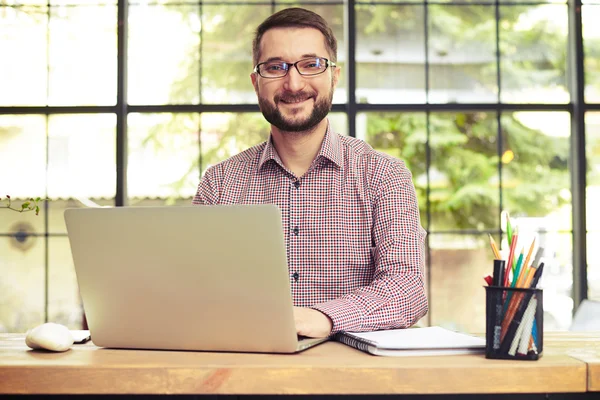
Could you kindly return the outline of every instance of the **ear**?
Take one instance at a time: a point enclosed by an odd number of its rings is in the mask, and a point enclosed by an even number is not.
[[[332,76],[333,82],[333,86],[334,88],[338,86],[337,85],[339,81],[341,71],[341,67],[337,66],[333,69],[333,78]]]
[[[258,77],[257,78],[257,73],[253,72],[250,75],[251,81],[254,88],[256,94],[258,95],[258,85],[257,81]]]

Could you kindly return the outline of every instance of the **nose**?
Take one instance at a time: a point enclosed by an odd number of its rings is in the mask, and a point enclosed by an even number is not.
[[[287,75],[283,78],[285,79],[284,84],[284,89],[291,92],[297,92],[302,90],[306,84],[304,78],[298,71],[295,66],[290,68]]]

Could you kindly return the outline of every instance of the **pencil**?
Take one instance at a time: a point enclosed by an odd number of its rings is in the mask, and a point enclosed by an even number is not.
[[[509,213],[507,212],[505,212],[506,216],[506,228],[508,240],[509,247],[512,245],[513,235],[512,227],[510,221]]]
[[[489,236],[490,243],[492,250],[494,254],[495,259],[499,259],[498,260],[502,259],[495,242],[491,234],[488,234]]]
[[[529,266],[529,262],[532,255],[535,244],[536,239],[534,236],[534,238],[529,249],[527,256],[523,265],[524,267],[528,267]]]

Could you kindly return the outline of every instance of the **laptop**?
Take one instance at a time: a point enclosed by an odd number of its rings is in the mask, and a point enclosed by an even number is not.
[[[78,283],[92,341],[99,347],[142,349],[279,353],[294,353],[323,342],[328,338],[300,340],[296,332],[280,210],[277,206],[264,204],[172,207],[134,207],[67,209],[64,214]]]

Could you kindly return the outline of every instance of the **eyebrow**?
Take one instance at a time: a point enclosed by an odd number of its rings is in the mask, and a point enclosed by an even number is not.
[[[279,57],[271,57],[262,62],[282,61],[285,62],[283,58]],[[312,57],[320,57],[315,53],[306,53],[308,54],[304,54],[299,58],[302,59]]]

